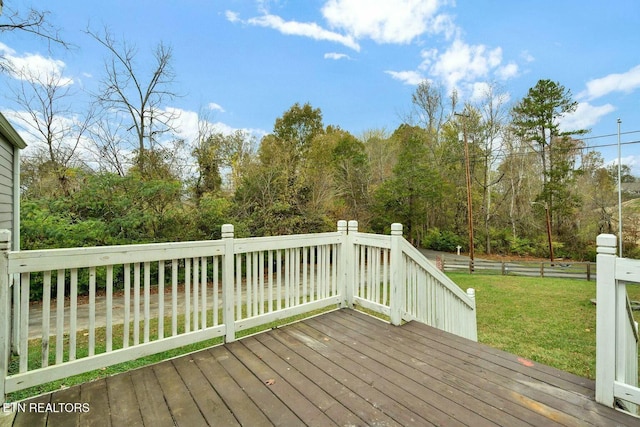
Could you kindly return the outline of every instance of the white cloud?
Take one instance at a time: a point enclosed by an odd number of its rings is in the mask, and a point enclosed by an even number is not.
[[[409,43],[414,39],[424,33],[440,33],[451,34],[454,30],[452,20],[445,15],[438,15],[437,12],[442,2],[438,0],[398,0],[394,1],[382,0],[328,0],[322,9],[322,14],[332,27],[340,29],[358,39],[369,38],[379,43]]]
[[[235,12],[228,10],[226,11],[225,12],[225,16],[227,20],[233,23],[239,22],[240,21],[239,14]]]
[[[190,143],[198,140],[199,133],[203,126],[208,130],[213,132],[217,132],[228,135],[240,130],[256,136],[258,138],[269,133],[261,129],[241,128],[243,129],[235,128],[222,122],[208,122],[202,123],[201,118],[197,112],[171,107],[167,107],[165,110],[168,114],[174,117],[172,124],[176,129],[176,136]]]
[[[214,111],[218,111],[223,113],[226,112],[224,108],[218,104],[213,102],[208,104],[208,109]]]
[[[250,19],[246,21],[249,24],[274,29],[286,35],[294,35],[308,37],[317,40],[329,41],[341,44],[356,51],[360,51],[360,46],[351,35],[344,35],[331,31],[325,29],[313,22],[307,23],[292,21],[284,21],[281,17],[274,15],[269,14]]]
[[[613,73],[601,78],[590,80],[586,85],[587,89],[578,95],[579,98],[584,98],[591,100],[601,97],[613,92],[617,92],[630,93],[639,88],[640,88],[640,65],[638,65],[623,73]]]
[[[425,80],[425,79],[419,72],[415,71],[392,71],[388,70],[384,72],[390,75],[396,80],[398,80],[408,85],[417,85],[421,82]]]
[[[526,62],[533,62],[535,59],[529,52],[525,50],[526,51],[522,51],[520,55],[522,59]]]
[[[0,54],[8,66],[10,75],[16,79],[29,81],[33,83],[55,81],[56,86],[67,86],[74,83],[73,79],[63,76],[65,65],[63,61],[50,58],[46,58],[38,54],[32,54],[28,53],[21,56],[17,54],[17,52],[6,45],[0,42]]]
[[[568,131],[582,129],[588,129],[598,123],[602,117],[616,110],[612,104],[607,104],[599,106],[594,106],[586,102],[580,102],[573,113],[565,115],[560,122],[560,126],[563,131]]]
[[[620,160],[620,164],[625,165],[630,167],[632,175],[636,176],[636,177],[640,176],[640,156],[636,155],[630,155],[626,156],[622,156]],[[618,164],[618,160],[617,157],[607,162],[605,162],[605,166],[614,166]]]
[[[330,52],[332,53],[325,53],[324,55],[324,59],[331,59],[335,60],[346,59],[350,59],[350,57],[348,55],[340,53]]]
[[[459,39],[457,39],[440,55],[437,50],[431,50],[423,52],[424,61],[419,68],[428,70],[430,74],[435,76],[442,80],[446,85],[448,89],[457,88],[460,83],[468,83],[480,78],[486,78],[492,70],[496,70],[502,61],[502,51],[500,47],[492,49],[488,49],[485,45],[469,45]]]
[[[498,78],[502,80],[507,80],[517,76],[519,72],[519,68],[517,64],[511,62],[506,65],[498,68],[495,73]]]

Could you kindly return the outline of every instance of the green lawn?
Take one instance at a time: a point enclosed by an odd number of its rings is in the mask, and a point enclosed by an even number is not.
[[[476,288],[476,298],[478,333],[478,340],[483,343],[538,362],[556,367],[562,370],[593,379],[595,378],[595,331],[596,309],[590,300],[595,298],[596,292],[595,281],[549,278],[538,278],[456,273],[447,274],[463,289]],[[632,300],[640,300],[640,286],[629,286],[628,291]]]

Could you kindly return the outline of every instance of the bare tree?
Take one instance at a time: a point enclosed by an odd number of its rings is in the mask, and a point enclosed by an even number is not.
[[[94,156],[94,161],[97,163],[100,170],[118,174],[120,176],[124,176],[127,169],[126,165],[131,161],[126,149],[127,143],[123,136],[126,131],[121,120],[99,120],[90,129],[90,138],[93,142],[93,146],[90,150]]]
[[[173,112],[162,109],[166,101],[173,99],[178,95],[170,89],[175,77],[171,66],[172,56],[172,48],[159,42],[153,54],[154,60],[150,75],[144,77],[144,68],[139,68],[136,63],[137,49],[125,41],[118,41],[105,29],[103,34],[90,30],[86,32],[108,51],[109,57],[105,62],[105,74],[100,92],[97,96],[97,101],[108,110],[124,116],[130,124],[129,131],[134,131],[137,145],[137,152],[136,156],[138,169],[143,176],[147,173],[145,166],[146,150],[153,149],[154,145],[162,134],[175,130],[172,123],[177,115]]]
[[[507,112],[505,106],[507,95],[497,92],[496,84],[489,84],[484,92],[480,101],[479,110],[481,117],[481,126],[477,143],[481,149],[479,153],[482,157],[482,179],[480,183],[482,190],[482,204],[481,209],[484,225],[485,251],[491,254],[491,242],[490,223],[493,217],[492,200],[492,189],[504,176],[504,172],[497,172],[495,163],[503,149],[501,145],[502,135],[507,119]]]
[[[24,124],[25,130],[36,140],[42,143],[38,158],[46,158],[50,170],[54,173],[63,192],[69,193],[68,169],[80,163],[78,149],[93,119],[93,112],[91,108],[81,114],[71,109],[71,100],[74,95],[71,81],[60,73],[30,71],[25,69],[12,71],[20,76],[18,85],[12,88],[14,101],[24,110],[24,114],[17,115]]]
[[[22,13],[8,6],[3,9],[3,1],[0,0],[0,33],[12,31],[25,32],[45,40],[50,43],[59,45],[65,47],[69,47],[68,43],[65,42],[60,35],[59,30],[50,23],[48,19],[49,11],[41,11],[34,8],[29,8],[26,12]],[[0,72],[4,72],[9,70],[7,64],[2,55],[0,55]]]

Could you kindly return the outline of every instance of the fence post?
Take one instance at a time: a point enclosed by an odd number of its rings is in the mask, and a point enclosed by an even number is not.
[[[616,282],[615,275],[616,253],[616,235],[602,234],[597,237],[596,308],[596,388],[595,395],[596,401],[610,407],[614,406],[614,385],[616,369],[616,324]]]
[[[11,232],[8,230],[0,230],[0,328],[2,328],[0,335],[0,404],[5,404],[5,382],[8,371],[9,361],[11,350],[11,333],[10,329],[11,321],[11,297],[10,280],[8,272],[8,253],[11,247]]]
[[[347,245],[346,252],[347,257],[346,262],[346,269],[347,273],[346,278],[346,300],[348,307],[353,307],[354,303],[354,289],[356,285],[355,281],[356,273],[355,275],[356,264],[355,245],[354,243],[355,235],[358,231],[358,221],[354,220],[349,220],[348,224]]]
[[[587,262],[586,267],[587,282],[591,280],[591,262]]]
[[[400,325],[402,321],[402,316],[404,289],[404,280],[402,268],[403,259],[401,245],[403,224],[395,223],[391,224],[390,275],[391,284],[390,295],[390,322],[394,325]]]
[[[224,252],[224,258],[222,283],[223,295],[223,320],[226,330],[225,342],[231,342],[235,341],[235,327],[234,304],[234,262],[235,258],[234,249],[234,226],[231,224],[223,224],[221,228],[222,235],[222,239],[225,243]]]
[[[347,221],[343,220],[339,220],[337,223],[337,230],[341,235],[341,246],[339,250],[338,271],[339,271],[338,278],[339,281],[338,288],[341,295],[341,307],[349,307],[348,290],[347,292],[349,275],[347,266],[349,265],[348,260],[350,249],[348,242],[347,225]]]

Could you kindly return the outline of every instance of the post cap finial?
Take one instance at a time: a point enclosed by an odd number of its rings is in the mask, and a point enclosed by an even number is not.
[[[402,235],[402,233],[403,227],[401,223],[395,223],[391,224],[391,234],[394,235]]]
[[[222,238],[233,238],[234,236],[234,228],[233,224],[224,224],[221,226],[221,230]]]
[[[612,234],[601,234],[597,236],[596,245],[597,243],[597,253],[602,254],[616,254],[617,237]]]

